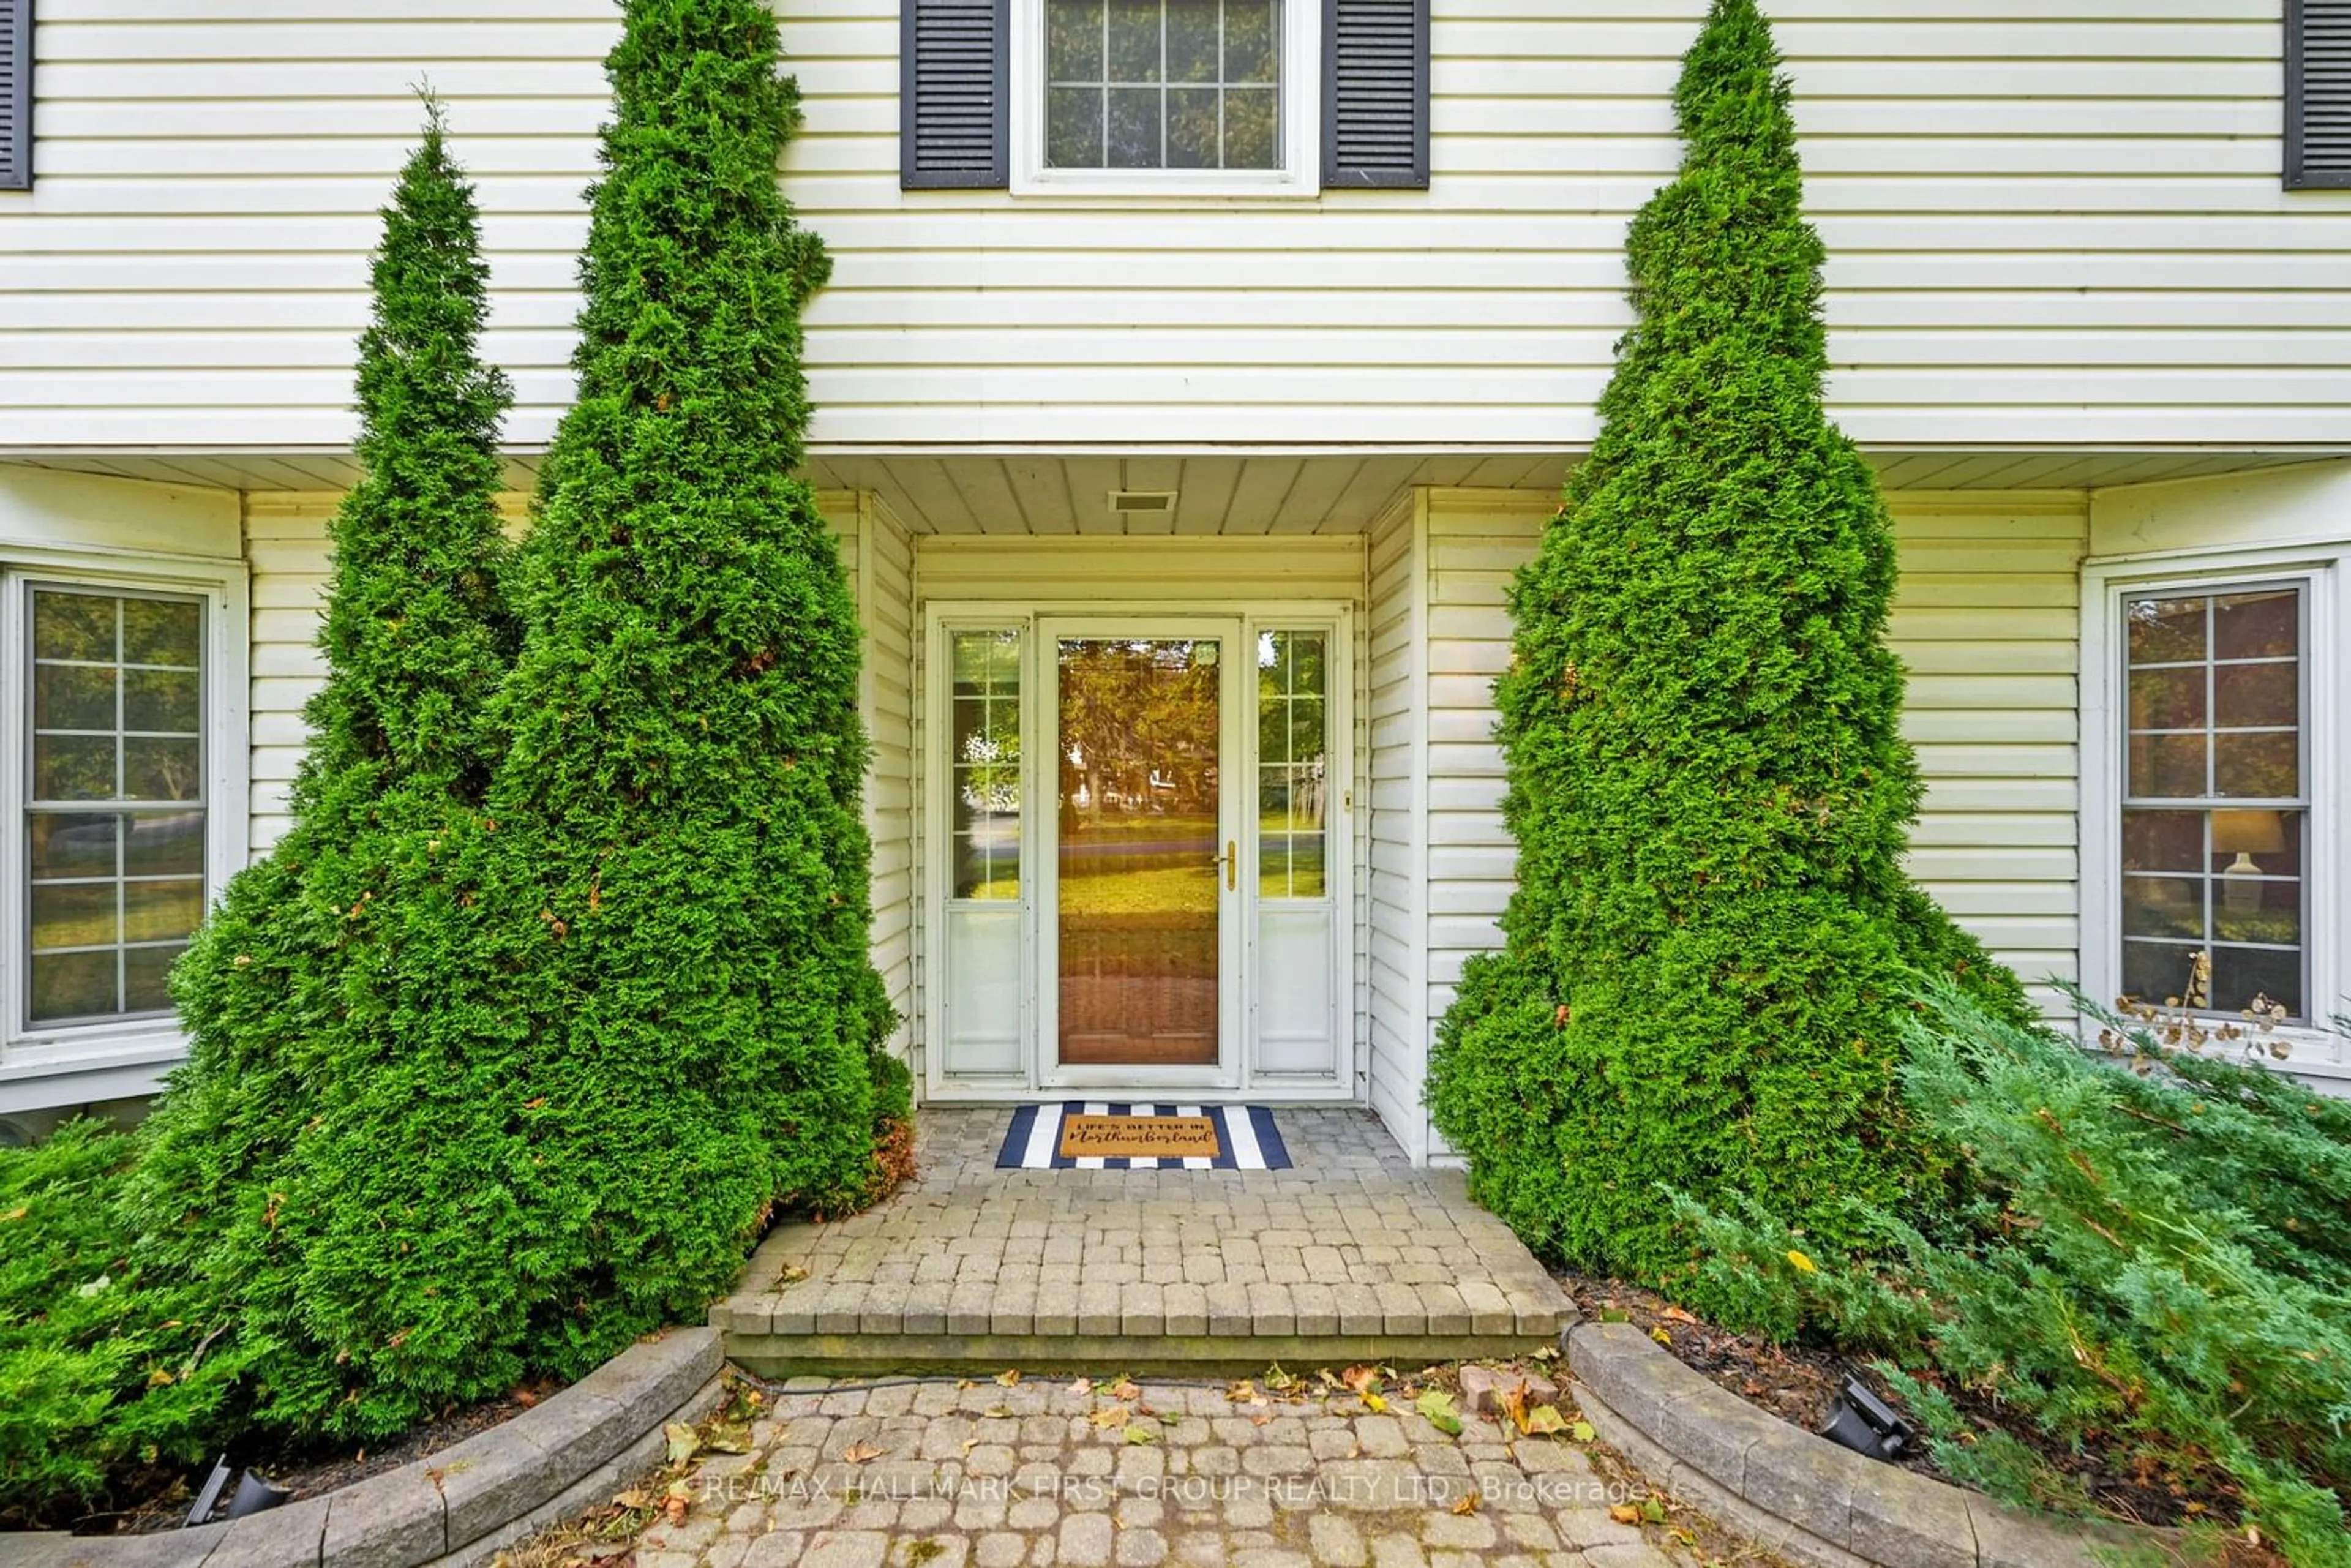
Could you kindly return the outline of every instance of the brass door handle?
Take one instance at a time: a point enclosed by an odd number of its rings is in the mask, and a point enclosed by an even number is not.
[[[1237,889],[1237,870],[1238,862],[1237,841],[1228,840],[1223,855],[1219,857],[1224,866],[1226,888],[1228,892]]]

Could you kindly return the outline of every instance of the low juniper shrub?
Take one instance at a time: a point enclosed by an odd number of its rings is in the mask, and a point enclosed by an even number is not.
[[[194,1462],[241,1426],[246,1353],[230,1333],[235,1309],[137,1260],[119,1201],[136,1147],[134,1140],[99,1122],[77,1119],[35,1147],[0,1149],[0,1528],[56,1527],[128,1499],[143,1476]]]
[[[2086,1500],[2022,1443],[1971,1418],[1952,1390],[1997,1404],[2060,1444],[2099,1438],[2157,1475],[2207,1477],[2241,1489],[2246,1517],[2302,1568],[2351,1563],[2344,1506],[2351,1495],[2351,1103],[2317,1094],[2274,1071],[2168,1044],[2143,1022],[2108,1018],[2111,1054],[1995,1016],[1946,985],[1929,992],[1928,1014],[1909,1026],[1901,1095],[1924,1134],[1965,1152],[1971,1178],[1964,1199],[1927,1224],[1865,1199],[1848,1207],[1834,1245],[1750,1202],[1708,1206],[1681,1196],[1676,1209],[1698,1233],[1708,1298],[1718,1319],[1783,1338],[1804,1333],[1876,1357],[1931,1431],[1937,1460],[1948,1472],[2016,1501],[2080,1509]]]

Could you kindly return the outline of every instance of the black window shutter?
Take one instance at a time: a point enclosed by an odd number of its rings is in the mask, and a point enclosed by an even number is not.
[[[2287,0],[2285,14],[2285,184],[2288,188],[2351,187],[2351,0]]]
[[[1326,188],[1426,188],[1428,182],[1429,0],[1323,0],[1322,184]]]
[[[31,184],[32,137],[33,0],[0,0],[0,189],[28,190]]]
[[[1008,93],[1009,0],[902,0],[901,173],[903,189],[1001,187],[1008,183]]]

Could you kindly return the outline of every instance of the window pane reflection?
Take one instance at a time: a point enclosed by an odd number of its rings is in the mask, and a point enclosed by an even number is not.
[[[1259,782],[1259,871],[1260,897],[1319,899],[1326,894],[1328,758],[1328,632],[1322,631],[1270,631],[1260,632],[1258,640]]]

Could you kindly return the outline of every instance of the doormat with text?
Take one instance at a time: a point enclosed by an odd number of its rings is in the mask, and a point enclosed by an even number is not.
[[[1292,1165],[1271,1112],[1264,1107],[1074,1103],[1021,1107],[1014,1112],[997,1165],[998,1168],[1073,1169],[1282,1169]]]

